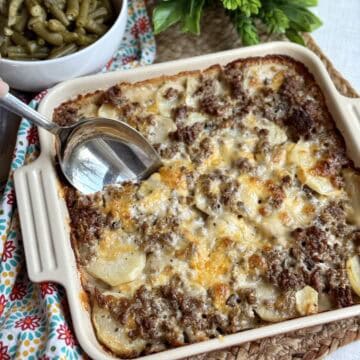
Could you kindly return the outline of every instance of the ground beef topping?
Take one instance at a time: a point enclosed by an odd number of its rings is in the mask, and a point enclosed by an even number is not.
[[[180,122],[186,118],[191,108],[185,105],[182,105],[177,107],[172,110],[172,115],[176,123],[176,124]]]
[[[163,97],[168,100],[172,100],[178,97],[179,93],[179,90],[175,89],[176,88],[169,87],[164,94]]]
[[[302,137],[307,140],[310,138],[312,130],[314,127],[314,122],[307,112],[301,108],[296,108],[292,113],[284,122],[288,129],[288,133],[289,137],[292,141],[296,142]]]
[[[73,105],[69,104],[65,104],[55,109],[54,116],[54,120],[58,125],[63,126],[68,126],[74,124],[78,119],[78,109]]]
[[[93,242],[94,240],[99,238],[100,233],[105,223],[105,220],[104,216],[95,205],[90,197],[81,196],[74,189],[68,189],[66,193],[66,202],[70,213],[71,225],[74,230],[76,238],[78,242],[87,243]]]
[[[172,140],[185,143],[185,144],[190,145],[194,142],[200,133],[203,129],[204,125],[202,123],[198,122],[190,126],[184,126],[186,127],[179,126],[175,132],[169,133],[169,138]]]
[[[122,94],[121,88],[117,85],[111,87],[106,91],[104,92],[103,97],[103,103],[107,104],[111,104],[115,106],[123,105],[126,101],[125,97]]]
[[[253,167],[248,159],[242,157],[237,159],[233,162],[233,166],[237,168],[238,169],[240,173],[249,173],[253,168]]]

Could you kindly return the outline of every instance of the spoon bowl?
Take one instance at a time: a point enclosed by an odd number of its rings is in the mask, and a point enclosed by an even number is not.
[[[57,153],[62,171],[69,182],[80,191],[86,194],[101,190],[104,186],[129,181],[138,181],[147,177],[161,166],[161,161],[157,153],[142,135],[124,122],[103,118],[93,118],[80,121],[69,127],[63,128],[56,141]]]
[[[62,172],[71,185],[81,192],[87,194],[101,191],[105,186],[130,181],[139,181],[149,176],[159,168],[162,164],[160,157],[148,141],[137,131],[123,121],[101,118],[82,119],[69,126],[61,127],[51,122],[45,117],[9,93],[9,86],[0,79],[0,106],[25,118],[54,134],[56,138],[56,151]]]

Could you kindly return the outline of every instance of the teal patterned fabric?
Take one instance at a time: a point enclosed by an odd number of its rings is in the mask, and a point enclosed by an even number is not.
[[[16,169],[36,159],[40,152],[37,129],[24,119],[20,125],[9,178],[3,193],[0,197],[0,308],[0,360],[14,359],[79,359],[86,358],[75,337],[73,331],[64,289],[60,286],[50,282],[38,284],[31,283],[27,276],[22,241],[26,241],[26,234],[21,234],[19,224],[13,180],[13,174]],[[150,21],[146,12],[144,1],[140,0],[129,0],[129,6],[126,33],[121,46],[101,71],[104,72],[144,65],[152,63],[155,56],[155,43],[151,28]],[[36,108],[40,100],[47,94],[45,90],[30,102],[31,107]]]

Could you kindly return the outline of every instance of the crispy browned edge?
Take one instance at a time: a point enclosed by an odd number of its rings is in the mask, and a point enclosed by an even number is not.
[[[166,81],[174,81],[185,76],[197,76],[211,74],[212,72],[216,72],[226,67],[238,67],[267,62],[271,62],[279,64],[290,65],[294,66],[296,72],[305,78],[305,80],[314,84],[320,92],[321,96],[321,105],[324,111],[329,112],[325,99],[324,93],[318,84],[317,84],[313,75],[304,64],[287,55],[268,55],[261,57],[261,56],[237,59],[223,66],[216,64],[209,67],[203,70],[184,71],[173,75],[169,75],[152,78],[133,83],[129,82],[121,82],[115,85],[116,86],[139,87],[149,85],[157,85],[165,82]],[[105,93],[107,90],[98,90],[92,93],[78,95],[75,99],[68,100],[55,108],[53,116],[60,111],[62,107],[70,105],[80,107],[83,102],[90,102],[98,96]],[[81,268],[78,261],[79,254],[77,250],[77,239],[71,233],[70,235],[72,248],[76,255],[76,261],[83,289],[85,289],[85,273]],[[113,355],[126,358],[134,358],[134,353],[130,351],[119,354],[114,353],[103,344],[99,342],[99,343],[105,351]],[[87,301],[83,305],[91,317],[90,313],[92,298],[86,291],[89,303]],[[344,148],[346,148],[345,142],[339,130],[335,127],[342,140]],[[63,196],[66,191],[66,187],[63,183],[64,189]],[[78,296],[82,296],[83,291],[81,291]],[[331,115],[331,120],[335,123]],[[71,230],[71,221],[69,224]]]

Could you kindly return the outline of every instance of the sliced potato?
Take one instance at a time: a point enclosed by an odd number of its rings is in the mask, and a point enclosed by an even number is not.
[[[121,284],[129,282],[134,280],[140,276],[145,266],[146,258],[144,252],[136,251],[126,252],[121,254],[114,259],[110,261],[106,259],[99,257],[92,260],[87,267],[88,272],[93,276],[105,282],[111,286],[118,286]]]
[[[170,116],[172,110],[179,104],[183,94],[185,90],[183,85],[179,83],[173,83],[169,82],[162,86],[156,94],[156,101],[157,109],[160,115],[166,116]],[[174,91],[174,95],[172,97],[166,98],[168,92],[172,92],[170,91]]]
[[[299,142],[291,146],[290,147],[288,151],[288,156],[287,160],[289,164],[292,164],[300,166],[305,168],[309,168],[315,165],[316,161],[316,159],[312,154],[311,147],[310,143],[301,141],[299,141]]]
[[[279,90],[285,79],[285,71],[279,71],[273,76],[271,84],[272,89],[277,92]]]
[[[171,132],[176,131],[177,127],[173,120],[169,117],[158,115],[153,115],[154,123],[155,125],[150,126],[147,130],[147,137],[151,143],[164,143],[168,138],[168,134]]]
[[[269,131],[268,138],[269,143],[272,145],[282,144],[282,143],[286,142],[287,138],[286,132],[273,122],[267,121],[267,123],[264,127]]]
[[[280,294],[278,289],[273,286],[269,284],[258,284],[256,288],[256,296],[259,302],[259,304],[255,310],[259,317],[263,320],[269,322],[277,322],[284,321],[293,317],[293,312],[291,306],[287,307],[286,310],[282,311],[278,310],[275,306],[275,304],[280,298]]]
[[[318,293],[316,290],[309,286],[305,286],[304,288],[296,292],[295,296],[296,302],[296,307],[299,314],[304,316],[307,315],[314,314],[318,312]]]
[[[116,120],[119,119],[119,112],[117,108],[111,104],[102,104],[98,110],[98,114],[97,112],[98,117],[102,117],[104,118]]]
[[[215,236],[219,239],[224,238],[228,238],[233,240],[237,242],[250,247],[259,245],[256,240],[255,231],[251,226],[246,223],[243,219],[229,213],[224,213],[222,216],[209,217],[208,222],[213,230]]]
[[[359,197],[360,191],[360,175],[351,170],[344,171],[345,187],[348,194],[352,205],[350,210],[348,214],[348,218],[350,222],[354,223],[355,225],[360,226],[360,195]]]
[[[98,115],[98,106],[95,104],[89,103],[81,109],[80,109],[79,113],[79,117],[83,117],[88,118],[97,117]]]
[[[255,310],[258,315],[261,319],[265,321],[274,323],[284,321],[290,319],[291,317],[290,315],[279,311],[275,309],[270,307],[266,307],[265,305],[261,305]]]
[[[349,259],[348,259],[346,264],[347,274],[352,288],[357,295],[360,296],[360,257],[357,255]]]
[[[92,313],[92,318],[98,340],[115,353],[125,358],[137,356],[142,351],[146,344],[145,340],[139,339],[129,339],[126,333],[126,329],[118,322],[112,318],[108,310],[100,307],[95,301]]]
[[[321,195],[328,196],[334,195],[339,191],[332,184],[329,178],[321,176],[316,176],[311,174],[311,171],[306,170],[303,168],[299,168],[298,173],[298,177],[301,182],[309,187]]]

